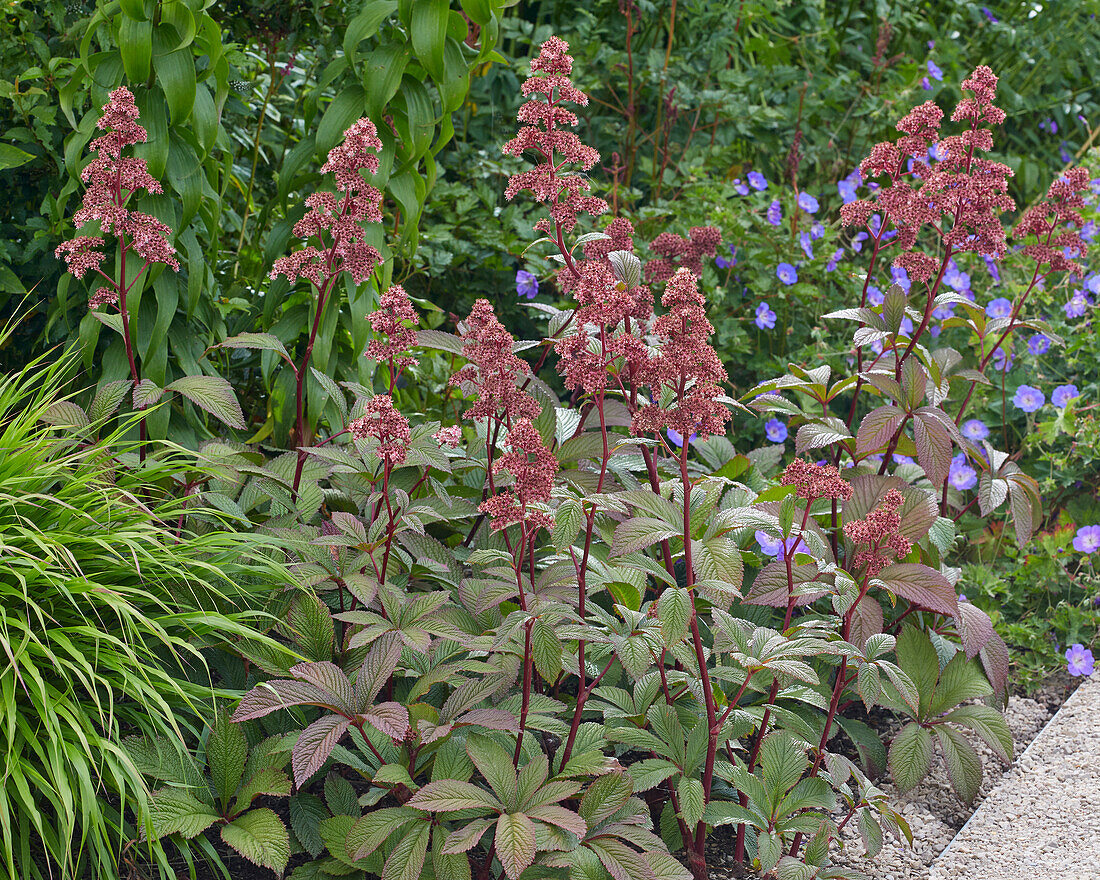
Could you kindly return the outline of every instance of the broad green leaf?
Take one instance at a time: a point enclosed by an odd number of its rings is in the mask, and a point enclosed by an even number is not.
[[[245,429],[243,413],[232,388],[226,380],[218,376],[195,375],[182,377],[169,384],[165,389],[178,392],[198,406],[210,413],[229,426],[240,429]]]
[[[976,659],[968,659],[964,651],[958,651],[943,669],[929,705],[928,716],[935,717],[964,702],[985,697],[993,692]]]
[[[677,784],[677,793],[680,805],[680,814],[689,828],[695,827],[703,815],[705,797],[702,783],[698,778],[682,776]]]
[[[624,772],[615,772],[601,775],[589,785],[582,798],[578,811],[591,829],[613,814],[625,804],[633,792],[633,785],[629,776]]]
[[[637,516],[618,524],[614,534],[611,550],[611,556],[621,556],[643,549],[666,539],[681,535],[680,531],[671,528],[664,522],[653,517]]]
[[[520,875],[534,860],[536,852],[535,827],[529,818],[521,813],[505,813],[498,819],[494,841],[497,856],[509,880],[518,880]]]
[[[19,167],[34,160],[35,156],[9,144],[0,144],[0,170],[5,170]]]
[[[255,798],[263,795],[287,797],[291,794],[292,786],[291,780],[282,770],[270,767],[262,769],[249,778],[240,788],[229,813],[236,814],[246,810]]]
[[[535,667],[542,679],[549,682],[555,681],[562,668],[562,643],[551,627],[540,618],[533,621],[531,635],[532,655]]]
[[[387,858],[382,871],[382,880],[418,880],[421,875],[431,834],[431,825],[425,821],[419,821],[400,840]]]
[[[554,548],[560,552],[571,546],[577,538],[581,527],[586,519],[583,507],[580,502],[572,499],[567,499],[555,510],[555,520],[552,535],[552,541]]]
[[[429,783],[418,790],[408,802],[408,806],[431,812],[453,812],[470,809],[503,809],[502,804],[491,794],[473,783],[452,779],[442,779]]]
[[[905,625],[898,636],[895,651],[899,666],[913,682],[920,696],[919,712],[921,717],[925,717],[940,673],[939,659],[929,637],[922,631],[913,626]]]
[[[943,753],[949,777],[952,787],[962,800],[968,804],[972,802],[980,789],[983,774],[981,760],[974,748],[961,733],[946,725],[937,725],[935,729],[936,738]]]
[[[175,788],[166,788],[153,793],[149,803],[149,811],[154,833],[158,839],[177,832],[186,838],[193,838],[200,834],[220,817],[210,806],[200,802],[195,796],[184,790]]]
[[[257,865],[269,868],[279,874],[285,871],[290,857],[290,841],[286,827],[274,811],[267,808],[256,808],[238,817],[221,829],[222,840],[245,858]]]
[[[894,779],[899,789],[903,793],[912,789],[926,777],[930,769],[933,752],[932,734],[915,722],[909,722],[899,732],[891,743],[888,756],[889,765]]]
[[[190,48],[183,48],[154,57],[153,62],[157,80],[166,97],[172,126],[181,126],[189,119],[194,104],[196,92],[196,76],[194,58]]]
[[[74,428],[84,428],[89,426],[89,420],[83,409],[73,402],[65,400],[57,400],[42,410],[39,416],[40,420],[55,427]]]
[[[282,342],[276,337],[270,333],[250,332],[244,332],[228,338],[211,346],[207,351],[222,348],[263,350],[275,351],[285,360],[293,365],[290,356]]]
[[[227,712],[219,712],[215,717],[206,745],[206,758],[214,788],[219,797],[224,809],[240,784],[244,770],[248,752],[248,742],[240,725],[232,722]]]
[[[95,422],[111,415],[117,410],[132,385],[131,381],[127,379],[108,382],[99,388],[90,406],[88,415],[91,422]]]
[[[410,27],[411,44],[418,59],[433,79],[440,83],[444,77],[444,50],[450,6],[449,0],[419,0],[413,6]]]
[[[1014,743],[1011,731],[1001,713],[992,707],[980,704],[970,704],[957,708],[945,716],[945,720],[972,730],[1007,764],[1013,760]]]
[[[493,740],[480,734],[472,734],[467,737],[466,750],[477,769],[489,784],[493,791],[506,808],[515,803],[518,796],[518,783],[517,774],[512,764],[512,756]]]
[[[688,590],[677,588],[670,588],[663,591],[657,602],[657,614],[661,627],[662,638],[667,647],[676,644],[686,637],[692,612],[692,601]]]

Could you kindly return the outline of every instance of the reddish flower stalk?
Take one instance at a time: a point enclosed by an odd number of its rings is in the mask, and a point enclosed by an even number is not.
[[[327,191],[316,192],[305,200],[310,210],[293,228],[294,234],[303,239],[331,237],[332,243],[324,250],[310,246],[275,261],[269,278],[282,274],[292,283],[303,277],[309,280],[318,291],[312,326],[300,364],[295,367],[296,383],[296,438],[299,448],[292,490],[297,493],[306,457],[304,447],[308,445],[304,390],[311,355],[327,300],[336,279],[344,271],[349,271],[356,286],[366,281],[382,261],[378,251],[365,243],[362,222],[380,222],[382,218],[380,207],[382,193],[364,181],[361,171],[377,172],[381,147],[374,124],[363,117],[346,130],[344,142],[332,149],[321,172],[334,172],[337,190],[343,197]]]
[[[142,190],[154,194],[162,193],[162,187],[148,172],[145,159],[120,157],[124,147],[147,141],[147,130],[138,123],[139,113],[132,93],[125,86],[112,91],[96,126],[107,133],[90,142],[90,149],[99,155],[81,171],[81,179],[88,185],[81,208],[72,217],[79,227],[91,221],[99,221],[101,233],[113,233],[118,238],[121,256],[120,278],[116,282],[99,268],[105,256],[99,249],[106,243],[102,237],[79,236],[58,246],[55,251],[56,257],[65,259],[69,272],[79,279],[92,268],[106,280],[108,286],[99,288],[90,298],[89,305],[94,310],[104,306],[117,306],[121,318],[123,342],[135,391],[140,379],[130,327],[130,317],[127,296],[148,266],[155,262],[164,263],[179,272],[180,264],[174,257],[175,249],[167,241],[172,229],[150,215],[126,208],[132,193]],[[127,255],[131,250],[145,260],[135,277],[127,283]],[[146,423],[143,415],[139,422],[141,460],[145,458]]]

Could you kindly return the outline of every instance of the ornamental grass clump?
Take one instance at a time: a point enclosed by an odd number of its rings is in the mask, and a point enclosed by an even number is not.
[[[232,716],[259,743],[278,723],[281,739],[264,747],[275,772],[291,766],[290,832],[323,873],[415,877],[430,869],[441,880],[584,876],[668,880],[708,878],[714,833],[746,867],[784,877],[853,877],[831,861],[842,828],[854,821],[871,856],[886,833],[911,839],[908,825],[878,785],[887,772],[906,791],[928,775],[937,748],[959,797],[972,800],[982,779],[973,735],[1010,761],[1011,736],[1000,712],[1008,693],[1008,651],[985,612],[957,597],[956,520],[976,505],[983,517],[1008,502],[1020,542],[1028,540],[1041,512],[1036,484],[965,410],[1005,340],[1024,329],[1053,335],[1023,313],[1031,286],[998,318],[943,284],[959,252],[1006,260],[1007,167],[980,157],[992,148],[996,77],[976,69],[953,116],[962,133],[942,134],[943,113],[929,102],[902,118],[898,141],[876,145],[861,174],[886,180],[873,200],[847,199],[842,218],[868,239],[869,272],[889,256],[899,280],[876,300],[865,281],[858,305],[827,317],[855,321],[851,375],[834,376],[828,366],[799,366],[732,399],[697,268],[722,240],[708,227],[658,235],[648,266],[635,253],[634,228],[621,217],[582,232],[609,211],[587,175],[600,157],[571,130],[588,98],[572,84],[568,44],[553,36],[542,45],[524,87],[518,135],[503,150],[536,163],[509,178],[507,198],[529,191],[548,211],[535,225],[570,308],[530,302],[549,322],[546,339],[518,343],[483,298],[453,334],[424,328],[401,287],[389,288],[368,320],[378,337],[367,349],[381,386],[325,385],[342,422],[309,447],[300,394],[311,348],[297,365],[299,453],[267,468],[233,457],[238,479],[218,483],[227,500],[285,540],[309,589],[290,600],[279,627],[296,660],[251,653],[246,693]],[[274,271],[308,278],[318,289],[317,318],[339,270],[363,284],[380,259],[360,238],[359,221],[379,219],[376,194],[359,176],[376,164],[374,128],[361,119],[327,163],[345,197],[317,194],[298,234],[332,233],[335,245],[282,259]],[[1070,170],[1014,229],[1037,280],[1079,268],[1060,249],[1078,247],[1080,174]],[[412,378],[415,349],[439,349],[465,361],[445,385],[462,417],[449,425],[398,409],[398,377]],[[973,352],[937,347],[930,317],[949,304],[966,312],[943,322],[971,330]],[[902,718],[905,726],[887,747],[864,719],[877,706]],[[743,454],[733,443],[761,415],[771,443]],[[555,366],[569,397],[561,401],[540,375]],[[795,266],[779,265],[781,283],[799,284]],[[762,192],[769,183],[754,171],[749,184]],[[924,161],[937,143],[940,162]]]

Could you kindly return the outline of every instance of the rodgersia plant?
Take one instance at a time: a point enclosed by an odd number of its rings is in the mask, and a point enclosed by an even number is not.
[[[870,266],[889,255],[913,280],[908,294],[900,287],[832,316],[856,320],[852,375],[834,378],[827,366],[800,367],[731,400],[695,266],[718,242],[711,231],[661,239],[659,264],[644,272],[626,219],[578,235],[581,219],[608,211],[585,175],[599,157],[571,131],[587,98],[572,83],[568,45],[551,37],[533,60],[517,135],[504,151],[536,160],[507,184],[509,199],[529,190],[549,211],[537,225],[558,264],[557,286],[576,303],[570,310],[534,303],[550,320],[547,340],[517,344],[487,300],[478,300],[456,335],[416,329],[416,312],[401,288],[390,288],[368,320],[379,336],[366,353],[380,364],[385,391],[347,383],[329,388],[344,423],[308,447],[302,407],[294,491],[306,467],[323,496],[285,536],[314,595],[291,602],[284,619],[296,659],[252,653],[261,671],[233,715],[242,724],[281,724],[293,749],[292,834],[327,873],[413,877],[430,868],[440,880],[583,876],[667,880],[708,877],[708,841],[721,825],[738,860],[781,877],[844,877],[829,855],[843,827],[855,821],[869,855],[878,850],[884,829],[907,838],[911,832],[875,781],[888,770],[902,790],[924,778],[938,746],[956,791],[971,800],[982,777],[970,733],[1010,759],[1012,738],[996,706],[1007,698],[1008,653],[986,614],[955,596],[955,519],[975,504],[984,515],[1009,500],[1019,536],[1029,536],[1039,510],[1035,485],[1005,453],[960,431],[970,395],[999,346],[1022,325],[1028,291],[1018,294],[1007,317],[993,319],[941,285],[953,253],[1005,257],[1005,168],[979,157],[992,146],[995,76],[981,67],[963,84],[972,94],[954,112],[963,134],[940,136],[941,111],[927,103],[900,121],[901,139],[876,147],[862,172],[887,177],[875,203],[852,200],[842,216],[871,230]],[[362,282],[378,262],[355,231],[378,207],[358,172],[370,166],[373,129],[362,119],[325,169],[336,169],[344,200],[318,193],[300,235],[329,230],[338,244],[288,257],[275,270],[309,278],[318,290],[317,321],[341,265]],[[458,426],[408,418],[392,396],[415,345],[442,349],[466,360],[450,381],[469,401]],[[1016,227],[1036,276],[1076,269],[1061,248],[1074,248],[1081,175],[1071,170]],[[726,432],[752,412],[785,414],[796,429],[794,458],[780,470],[781,445],[739,454]],[[936,344],[927,332],[934,310],[961,305],[976,346],[972,357]],[[879,705],[907,720],[888,750],[862,717]],[[327,767],[326,781],[354,779],[360,796],[323,807],[314,790]],[[260,471],[239,455],[233,465],[248,481],[229,502],[253,510]],[[570,399],[563,404],[537,375],[552,353]],[[957,448],[980,478],[948,486]],[[946,157],[934,169],[921,159],[934,142]],[[294,368],[300,387],[309,363],[309,345]],[[535,369],[517,352],[538,347]]]
[[[106,282],[88,298],[92,314],[106,326],[120,333],[131,379],[106,383],[96,396],[87,414],[69,415],[76,428],[86,426],[89,416],[94,420],[112,415],[129,391],[135,409],[142,410],[159,401],[166,391],[177,391],[232,427],[244,428],[240,408],[229,384],[217,376],[185,376],[161,388],[149,379],[142,379],[133,330],[135,303],[150,275],[145,271],[158,262],[179,271],[174,247],[168,241],[172,229],[152,215],[130,208],[130,201],[139,193],[161,194],[161,184],[149,174],[144,159],[121,156],[124,148],[147,141],[147,130],[138,123],[139,113],[132,93],[124,86],[113,91],[96,125],[106,133],[92,141],[89,148],[98,155],[81,170],[80,177],[88,185],[81,208],[72,217],[78,227],[97,221],[102,234],[114,234],[119,244],[119,276],[117,280],[102,269],[105,239],[101,236],[80,235],[58,246],[54,255],[65,260],[69,271],[79,279],[92,270]],[[146,424],[144,416],[139,421],[142,459],[145,455]],[[131,276],[127,268],[134,269],[134,256],[144,261]]]

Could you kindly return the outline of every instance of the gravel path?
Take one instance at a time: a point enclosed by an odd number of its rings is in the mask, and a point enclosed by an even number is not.
[[[880,854],[867,860],[854,823],[847,825],[840,836],[845,850],[837,855],[835,862],[859,870],[872,880],[929,880],[929,867],[965,824],[977,805],[995,789],[1006,768],[987,746],[975,737],[968,737],[981,755],[984,769],[983,782],[975,804],[968,806],[962,803],[951,789],[941,756],[937,753],[931,773],[917,788],[905,795],[899,795],[888,777],[878,783],[910,824],[914,840],[913,847],[886,834]],[[1032,699],[1013,696],[1004,715],[1013,734],[1016,756],[1020,755],[1052,715],[1046,704]],[[1001,880],[1001,873],[990,872],[972,875],[983,880]],[[938,880],[964,880],[964,875],[947,873]],[[1055,875],[1058,880],[1072,880],[1067,876]],[[887,743],[895,731],[891,729],[885,738]],[[1090,875],[1093,880],[1100,878],[1100,874]],[[1045,880],[1031,877],[1027,880]]]
[[[930,869],[930,880],[976,880],[995,877],[1007,880],[1035,880],[1049,876],[1061,880],[1099,880],[1100,870],[1100,675],[1084,681],[1001,781]]]

